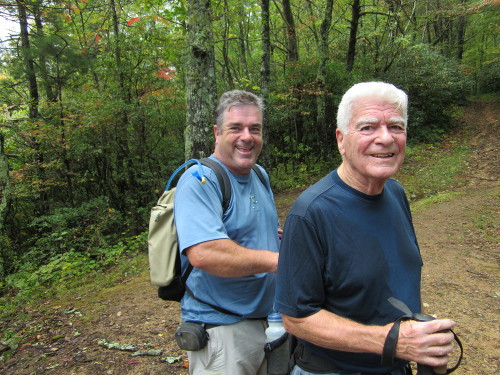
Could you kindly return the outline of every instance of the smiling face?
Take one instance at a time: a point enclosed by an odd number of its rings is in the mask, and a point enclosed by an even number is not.
[[[238,175],[244,175],[249,173],[256,162],[263,146],[262,133],[262,115],[258,107],[254,105],[237,105],[229,108],[224,114],[224,120],[221,126],[214,125],[215,143],[214,155],[232,172]]]
[[[382,191],[385,181],[396,173],[403,163],[406,145],[406,124],[402,114],[395,104],[390,103],[383,99],[372,98],[358,99],[352,107],[352,115],[347,134],[337,129],[336,134],[339,151],[344,159],[338,171],[342,180],[352,187],[367,194],[378,194]]]

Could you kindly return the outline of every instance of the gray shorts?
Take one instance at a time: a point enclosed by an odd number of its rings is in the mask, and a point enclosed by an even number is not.
[[[235,324],[218,326],[207,329],[210,338],[206,347],[198,351],[192,351],[188,352],[189,365],[189,374],[194,375],[267,375],[267,363],[265,360],[264,348],[266,339],[265,332],[267,325],[266,320],[244,320]]]

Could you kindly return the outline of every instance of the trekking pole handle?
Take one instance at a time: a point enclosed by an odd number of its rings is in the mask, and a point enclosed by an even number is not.
[[[426,365],[417,364],[418,366],[417,375],[424,374],[434,374],[438,375],[447,374],[447,365],[445,365],[433,367]],[[418,321],[423,321],[421,322],[435,320],[435,317],[432,316],[427,314],[417,313],[413,315],[413,318]],[[447,332],[450,330],[444,330],[442,331],[438,331],[441,332]]]

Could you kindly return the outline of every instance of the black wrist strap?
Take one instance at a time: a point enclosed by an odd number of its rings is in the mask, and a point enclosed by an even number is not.
[[[451,368],[447,370],[447,374],[449,374],[456,370],[459,366],[462,360],[463,356],[463,346],[461,342],[458,337],[453,330],[449,330],[453,333],[454,337],[454,338],[460,349],[460,355],[456,364]]]
[[[381,364],[386,366],[390,366],[394,363],[395,353],[399,335],[401,321],[404,319],[400,318],[395,321],[388,334],[385,341],[382,354]]]
[[[382,355],[381,364],[384,365],[389,366],[393,364],[398,340],[401,321],[408,320],[414,320],[422,322],[435,319],[434,317],[426,314],[418,313],[412,313],[410,309],[401,301],[391,296],[388,300],[393,306],[404,313],[404,315],[400,317],[395,321],[388,334],[384,344]],[[450,374],[458,368],[461,362],[463,355],[463,347],[458,337],[453,330],[449,330],[453,333],[454,338],[460,349],[460,356],[455,366],[446,370],[446,374]]]
[[[408,317],[401,317],[395,321],[388,334],[385,341],[382,354],[381,364],[387,366],[391,366],[394,362],[396,348],[399,336],[400,325],[403,320],[408,320]],[[463,354],[463,346],[461,342],[458,337],[453,330],[449,330],[453,333],[454,338],[458,345],[460,349],[460,355],[456,364],[451,368],[447,369],[446,374],[449,374],[455,371],[459,366],[462,360]]]

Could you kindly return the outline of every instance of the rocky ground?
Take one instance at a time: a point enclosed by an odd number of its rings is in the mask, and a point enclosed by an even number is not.
[[[423,278],[423,299],[427,312],[454,319],[458,324],[455,330],[463,343],[465,352],[462,364],[455,374],[485,375],[500,373],[500,358],[498,313],[500,305],[498,224],[500,183],[498,103],[472,102],[464,117],[461,136],[469,137],[469,144],[475,151],[460,186],[454,188],[457,194],[414,213],[414,221],[424,261]],[[104,374],[110,375],[135,374],[187,374],[185,354],[177,348],[173,335],[179,321],[179,304],[162,301],[156,297],[156,290],[149,284],[148,274],[128,279],[113,288],[89,291],[65,301],[47,300],[43,306],[27,307],[23,314],[30,314],[29,324],[37,333],[20,346],[12,358],[0,364],[0,374],[10,375],[21,374],[87,375]],[[282,222],[298,192],[276,195]]]

